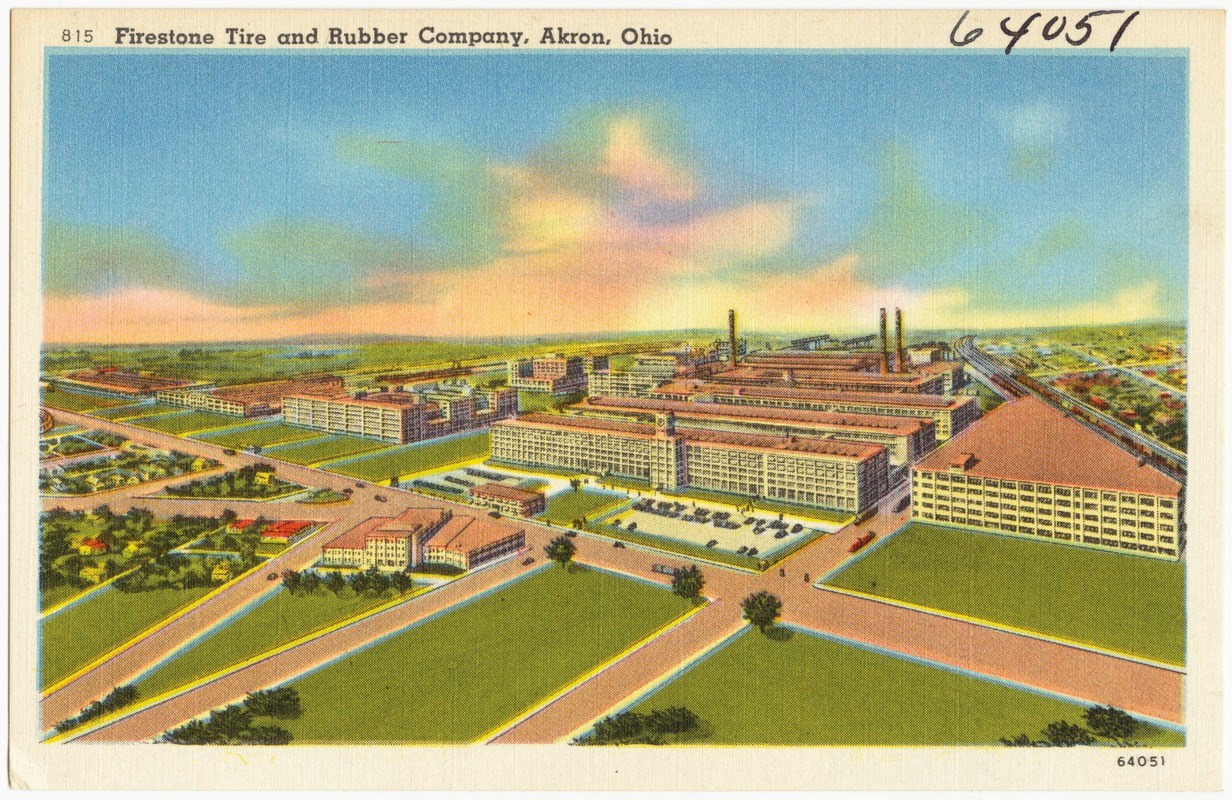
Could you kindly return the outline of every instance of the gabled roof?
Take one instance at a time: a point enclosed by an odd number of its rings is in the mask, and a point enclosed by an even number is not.
[[[1154,467],[1038,398],[1026,396],[1004,405],[987,414],[920,462],[916,469],[946,471],[953,467],[975,476],[1142,493],[1160,496],[1179,496],[1181,485]]]

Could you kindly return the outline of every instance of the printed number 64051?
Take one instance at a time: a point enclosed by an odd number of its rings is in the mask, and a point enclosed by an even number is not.
[[[1139,756],[1122,756],[1117,758],[1117,766],[1126,767],[1152,767],[1163,766],[1166,759],[1162,756],[1149,756],[1141,755]]]

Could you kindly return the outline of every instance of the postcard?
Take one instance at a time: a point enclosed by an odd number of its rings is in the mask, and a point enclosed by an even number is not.
[[[13,16],[10,784],[23,789],[1215,789],[1222,774],[1223,13],[1208,11],[295,11],[17,10]]]

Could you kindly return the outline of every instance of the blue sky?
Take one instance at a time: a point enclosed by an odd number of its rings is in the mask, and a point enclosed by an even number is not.
[[[393,333],[452,336],[718,325],[722,308],[739,299],[750,325],[767,329],[861,329],[875,304],[895,301],[922,323],[979,329],[1000,320],[1039,324],[1184,317],[1187,264],[1187,60],[1174,55],[1039,55],[1019,49],[1011,56],[946,52],[909,54],[791,52],[632,54],[549,53],[245,54],[53,54],[48,57],[45,193],[45,282],[49,308],[75,309],[105,297],[113,310],[170,304],[180,323],[98,312],[47,324],[48,340],[156,340],[197,324],[202,337],[261,338],[279,329],[312,334]],[[587,287],[601,283],[599,310],[587,307]],[[553,282],[556,292],[540,291],[530,281]]]

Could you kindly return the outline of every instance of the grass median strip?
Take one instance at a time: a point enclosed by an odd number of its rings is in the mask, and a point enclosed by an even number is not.
[[[814,635],[779,627],[770,637],[751,629],[630,709],[641,714],[683,705],[702,720],[698,731],[683,743],[713,745],[867,746],[992,745],[1024,733],[1038,741],[1045,726],[1060,720],[1082,725],[1083,704]],[[1149,746],[1179,746],[1184,744],[1184,733],[1145,722],[1133,738]]]
[[[139,678],[136,683],[142,698],[153,697],[278,647],[319,629],[360,614],[393,599],[389,596],[356,595],[348,589],[340,596],[321,588],[311,595],[293,595],[280,587],[272,596],[176,654]]]
[[[369,481],[384,481],[475,458],[485,457],[489,450],[489,434],[485,431],[433,443],[423,443],[399,447],[376,455],[327,466],[327,471]]]
[[[895,600],[1170,664],[1183,665],[1185,657],[1184,566],[1180,563],[942,526],[913,523],[872,552],[826,581],[835,587]]]
[[[367,742],[471,742],[690,609],[690,604],[659,587],[578,566],[569,570],[553,566],[292,682],[303,700],[306,715],[287,724],[296,743]]]

